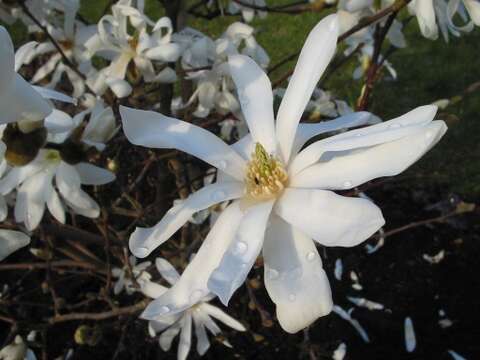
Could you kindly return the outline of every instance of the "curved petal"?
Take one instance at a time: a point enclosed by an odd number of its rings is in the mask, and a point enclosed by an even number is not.
[[[194,322],[195,328],[195,332],[197,339],[197,351],[200,356],[204,355],[210,347],[210,343],[208,337],[204,324],[203,319],[198,315],[198,311],[194,311],[192,314]]]
[[[208,293],[207,282],[212,272],[219,264],[223,255],[234,237],[243,215],[238,203],[234,202],[222,212],[196,255],[186,268],[178,282],[164,294],[149,304],[142,315],[143,318],[150,319],[163,314],[180,312],[194,305]]]
[[[231,75],[236,86],[242,110],[254,141],[262,144],[269,154],[274,154],[276,151],[276,143],[274,123],[272,87],[270,81],[264,72],[250,57],[241,55],[231,55],[228,60]]]
[[[201,303],[203,304],[199,305],[201,310],[206,312],[209,316],[213,317],[231,328],[241,332],[246,331],[245,326],[237,320],[233,318],[222,310],[210,304],[206,303]]]
[[[75,164],[75,168],[79,174],[81,183],[85,185],[103,185],[111,182],[115,180],[115,175],[110,171],[94,165],[92,164],[83,162],[76,165]]]
[[[63,224],[65,223],[65,211],[59,196],[56,190],[52,187],[51,186],[45,196],[47,207],[49,211],[53,216],[56,220]]]
[[[267,224],[274,202],[274,199],[251,207],[243,218],[234,237],[217,268],[213,271],[208,281],[208,287],[211,292],[217,295],[222,302],[226,307],[236,289],[242,285],[252,267],[262,248],[264,235]]]
[[[425,37],[434,40],[438,38],[438,28],[436,23],[436,19],[434,7],[433,0],[416,0],[414,9],[418,22],[421,32]]]
[[[191,195],[179,205],[172,207],[158,224],[151,228],[145,228],[137,227],[130,237],[129,246],[132,253],[137,257],[142,258],[147,256],[157,247],[167,240],[187,222],[193,214],[221,202],[238,198],[244,195],[244,184],[237,182],[223,182],[206,186]]]
[[[130,142],[136,145],[155,148],[174,148],[188,153],[199,158],[217,168],[242,181],[245,173],[245,162],[234,150],[213,134],[208,131],[196,126],[183,121],[165,116],[155,112],[132,109],[121,105],[120,110],[124,132]]]
[[[336,15],[330,15],[320,21],[310,33],[302,49],[293,74],[278,111],[276,127],[276,131],[280,155],[284,162],[288,163],[289,158],[298,123],[317,83],[334,54],[336,46],[339,29],[338,19]]]
[[[161,258],[157,258],[155,262],[156,267],[159,272],[161,275],[169,284],[174,285],[180,278],[180,276],[176,270],[172,265],[172,264],[165,259]]]
[[[177,336],[181,329],[181,324],[182,323],[178,322],[174,324],[168,329],[160,335],[159,340],[159,344],[163,351],[169,351],[174,338]]]
[[[0,261],[1,261],[14,252],[30,243],[30,237],[23,233],[18,231],[6,230],[0,229]]]
[[[185,360],[187,357],[191,347],[192,323],[192,317],[190,312],[186,312],[184,318],[180,321],[182,321],[180,337],[178,345],[177,360]]]
[[[56,134],[57,133],[64,133],[69,131],[74,128],[74,123],[72,118],[66,113],[57,109],[53,109],[51,113],[45,119],[45,127],[47,128],[48,132]]]
[[[437,143],[446,131],[447,127],[443,121],[435,121],[425,126],[421,127],[414,133],[401,139],[370,147],[336,154],[332,154],[332,158],[324,162],[320,161],[297,174],[290,180],[290,186],[297,188],[316,188],[336,190],[349,189],[379,177],[397,175],[406,169],[415,162]]]
[[[10,91],[0,96],[0,107],[2,110],[2,114],[0,123],[8,123],[22,120],[37,121],[42,120],[51,113],[52,108],[48,102],[28,83],[19,75],[15,74],[13,85]]]
[[[308,146],[295,157],[290,165],[288,170],[291,177],[321,159],[326,152],[333,151],[341,151],[350,150],[358,148],[372,146],[396,140],[416,132],[418,128],[432,122],[438,107],[431,105],[419,107],[395,119],[367,127],[350,131],[318,141]]]
[[[308,140],[315,136],[348,128],[360,126],[368,124],[372,113],[362,111],[358,112],[352,113],[339,117],[333,120],[319,122],[314,124],[308,123],[303,123],[299,124],[292,148],[291,155],[295,156]]]
[[[332,296],[327,276],[322,267],[322,262],[312,239],[277,217],[272,217],[272,223],[267,232],[263,251],[265,271],[264,281],[269,296],[276,305],[277,317],[283,329],[290,333],[294,333],[312,324],[316,319],[329,313],[333,306]]]
[[[350,247],[361,243],[375,233],[385,222],[380,209],[374,204],[368,200],[360,198],[343,197],[330,191],[311,189],[301,189],[287,188],[275,206],[276,213],[291,225],[300,230],[324,246],[337,246]]]
[[[46,197],[50,192],[50,188],[52,188],[53,169],[48,169],[48,168],[27,179],[19,188],[17,195],[14,212],[16,221],[25,223],[26,228],[31,231],[37,227],[43,217],[46,201]]]
[[[10,92],[10,90],[13,85],[15,73],[14,68],[15,64],[15,60],[14,49],[12,41],[8,32],[3,26],[0,26],[0,72],[2,80],[0,86],[0,97],[4,97],[7,92]]]

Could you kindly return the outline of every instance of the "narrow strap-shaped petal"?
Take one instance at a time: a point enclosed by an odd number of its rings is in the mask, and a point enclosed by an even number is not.
[[[159,113],[149,111],[137,110],[121,106],[120,109],[124,131],[130,142],[137,145],[155,148],[174,148],[188,153],[199,158],[217,168],[242,181],[245,175],[245,161],[234,150],[213,134],[206,130],[199,127],[183,121],[165,116]]]
[[[179,344],[178,342],[177,360],[186,360],[191,347],[192,327],[192,317],[190,312],[186,312],[182,320],[182,327],[180,335]]]
[[[82,162],[74,166],[75,167],[80,177],[81,183],[85,185],[103,185],[111,182],[115,180],[115,175],[110,171],[94,165],[89,163]]]
[[[360,126],[367,124],[371,116],[371,113],[362,111],[349,114],[340,117],[333,120],[319,122],[314,124],[308,123],[303,123],[299,124],[292,148],[291,155],[293,158],[307,141],[313,137],[319,135],[348,128]]]
[[[171,208],[160,222],[152,228],[144,228],[138,227],[131,236],[129,242],[130,249],[135,256],[143,258],[147,256],[157,247],[167,240],[189,220],[193,214],[221,202],[238,198],[244,194],[244,184],[237,182],[224,182],[209,185],[199,190],[191,195],[182,203]]]
[[[252,267],[262,248],[264,235],[268,220],[275,200],[272,200],[250,207],[239,225],[237,232],[233,240],[230,244],[219,265],[212,273],[208,282],[208,287],[211,292],[217,295],[226,307],[235,290],[242,285]]]
[[[322,261],[311,238],[278,217],[274,215],[271,220],[271,225],[267,231],[263,250],[264,262],[264,281],[269,296],[276,305],[277,317],[283,329],[290,333],[295,333],[313,323],[317,318],[327,315],[331,310],[333,305],[331,291],[327,277],[322,267]]]
[[[288,170],[291,177],[319,160],[323,154],[329,151],[344,151],[363,147],[372,146],[396,140],[416,132],[418,128],[430,123],[433,119],[437,110],[437,106],[429,105],[419,107],[395,119],[367,127],[350,131],[318,141],[308,146],[295,157],[290,165]]]
[[[270,81],[264,72],[250,57],[242,55],[233,55],[228,58],[228,62],[231,75],[235,83],[241,106],[244,115],[251,134],[254,141],[262,144],[268,153],[272,154],[276,152],[276,144],[273,109],[273,95]]]
[[[245,326],[237,320],[232,317],[219,308],[208,303],[202,303],[200,306],[201,310],[205,311],[209,315],[215,318],[229,327],[238,331],[246,331]]]
[[[447,127],[443,121],[435,121],[427,125],[418,128],[416,132],[400,139],[371,147],[340,153],[336,157],[335,152],[330,160],[312,165],[294,176],[290,181],[290,186],[296,188],[317,188],[335,190],[341,190],[353,188],[373,179],[386,176],[393,176],[402,172],[415,162],[437,143],[446,131]]]
[[[143,318],[150,319],[163,314],[180,312],[190,307],[195,304],[209,293],[207,282],[213,270],[217,267],[234,236],[243,216],[243,213],[240,208],[238,202],[234,202],[223,211],[217,220],[204,241],[198,252],[188,265],[177,283],[164,294],[149,304],[142,315]]]
[[[349,247],[357,245],[373,235],[385,222],[380,209],[370,201],[362,198],[344,197],[329,191],[313,189],[301,189],[287,188],[275,205],[275,212],[287,222],[324,246],[338,246]]]
[[[280,155],[284,162],[288,163],[289,158],[298,123],[317,83],[334,54],[336,47],[339,28],[338,20],[336,15],[330,15],[320,21],[310,33],[302,49],[294,71],[277,114],[276,131]]]
[[[160,335],[159,340],[159,344],[163,351],[169,351],[171,347],[174,338],[177,336],[181,329],[181,323],[177,322]]]
[[[197,339],[197,351],[200,356],[204,355],[210,347],[210,343],[208,337],[202,318],[199,316],[198,311],[194,311],[192,315],[193,315],[193,317],[195,328],[195,332]]]
[[[169,283],[173,285],[179,280],[180,276],[176,270],[170,262],[163,258],[157,258],[155,262],[156,267],[159,272],[164,279]]]

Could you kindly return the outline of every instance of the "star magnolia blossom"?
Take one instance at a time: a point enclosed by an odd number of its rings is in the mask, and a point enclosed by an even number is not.
[[[450,32],[454,36],[460,36],[461,32],[469,32],[473,30],[474,25],[480,26],[480,1],[476,0],[413,0],[408,6],[410,12],[416,16],[422,35],[427,38],[434,40],[438,38],[438,30],[439,26],[446,43]],[[465,9],[470,17],[470,21],[462,26],[456,26],[453,22],[453,17],[458,13],[463,20],[467,22],[467,17]],[[392,0],[387,1],[392,2]]]
[[[164,63],[176,61],[180,55],[180,47],[170,41],[173,30],[170,19],[165,17],[158,20],[154,26],[151,36],[147,31],[147,24],[151,24],[150,20],[142,13],[130,5],[130,1],[122,1],[112,7],[112,15],[106,15],[100,19],[98,26],[98,36],[91,41],[95,43],[92,47],[91,51],[99,54],[111,61],[109,66],[103,69],[98,73],[94,71],[88,75],[88,82],[98,94],[102,94],[108,85],[120,98],[129,95],[132,87],[125,81],[129,64],[133,62],[136,69],[146,82],[154,82],[171,83],[176,80],[176,72]],[[152,60],[162,63],[163,69],[156,73]],[[136,31],[132,36],[127,32],[129,22]]]
[[[338,21],[334,14],[322,20],[310,33],[302,50],[274,122],[272,89],[268,76],[249,58],[238,54],[229,58],[230,70],[238,91],[241,105],[251,134],[230,147],[208,131],[188,123],[152,112],[121,108],[124,133],[133,144],[157,148],[173,148],[190,153],[216,167],[219,171],[217,182],[194,193],[180,206],[172,208],[154,228],[137,228],[130,238],[130,249],[138,257],[144,257],[174,234],[192,214],[220,202],[235,200],[220,215],[195,257],[186,268],[181,278],[171,289],[150,304],[142,316],[151,319],[163,314],[180,312],[192,305],[192,294],[214,293],[226,304],[235,290],[242,284],[261,251],[264,259],[266,289],[277,307],[277,318],[287,332],[296,332],[312,323],[316,318],[328,314],[332,308],[331,290],[314,241],[325,246],[355,246],[371,236],[384,224],[381,210],[369,200],[338,195],[331,190],[348,190],[374,178],[398,174],[418,159],[438,141],[447,129],[443,121],[432,121],[436,112],[436,106],[423,106],[393,120],[326,138],[301,149],[312,136],[364,124],[370,118],[369,114],[357,113],[319,124],[299,124],[303,112],[321,75],[334,54],[338,35]]]
[[[0,109],[2,109],[0,116],[0,124],[4,124],[23,120],[34,121],[42,120],[52,112],[52,108],[48,102],[27,82],[18,74],[15,71],[15,55],[12,41],[7,31],[4,27],[0,26],[0,76],[1,80],[0,89]]]
[[[163,332],[159,338],[159,343],[163,351],[169,351],[173,340],[180,332],[180,337],[178,348],[177,359],[182,360],[186,359],[191,348],[192,326],[192,319],[194,326],[195,332],[197,339],[197,351],[202,357],[210,347],[206,328],[215,336],[221,333],[221,330],[211,317],[220,321],[226,325],[238,331],[246,331],[246,328],[238,321],[234,319],[218,308],[207,303],[215,297],[211,294],[196,293],[192,299],[195,302],[190,307],[174,314],[161,315],[149,321],[149,333],[153,338],[158,333]],[[156,258],[156,267],[164,279],[173,286],[180,279],[180,275],[167,260],[160,258]],[[141,291],[147,296],[154,299],[160,297],[169,289],[154,282],[141,280],[139,283],[141,287]]]

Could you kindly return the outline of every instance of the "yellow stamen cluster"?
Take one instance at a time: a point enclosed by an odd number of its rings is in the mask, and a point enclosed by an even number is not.
[[[253,199],[260,200],[265,200],[275,198],[287,186],[288,180],[288,175],[284,168],[283,164],[272,156],[268,154],[261,144],[257,143],[250,162],[248,164],[246,179],[247,192]]]

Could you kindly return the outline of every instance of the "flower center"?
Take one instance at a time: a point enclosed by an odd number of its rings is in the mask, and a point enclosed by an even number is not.
[[[59,151],[52,149],[48,149],[46,152],[45,156],[45,160],[51,163],[56,164],[60,162],[61,161],[61,157]]]
[[[253,198],[259,200],[265,200],[277,197],[288,184],[288,175],[281,162],[271,155],[269,155],[261,144],[257,143],[250,162],[248,164],[247,172],[245,181],[247,188],[247,193]]]

